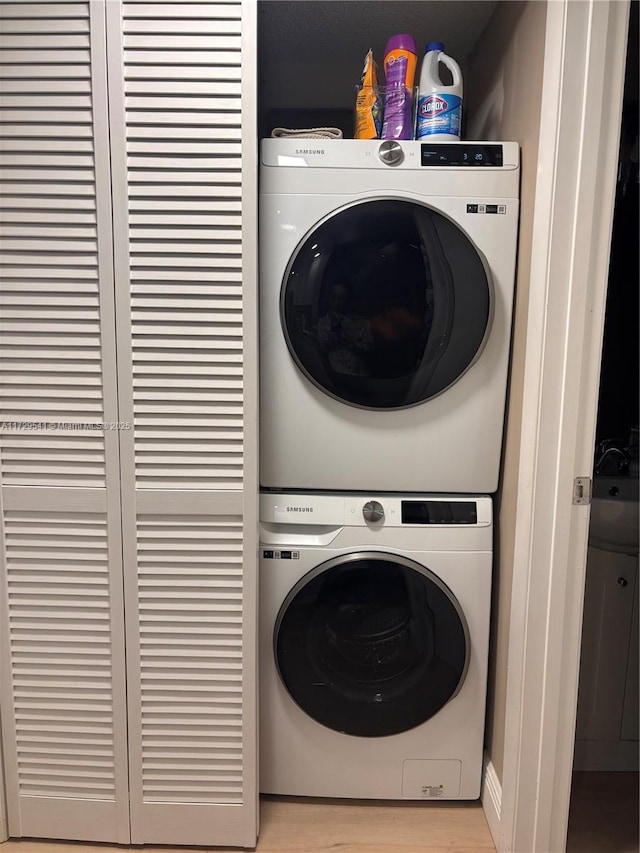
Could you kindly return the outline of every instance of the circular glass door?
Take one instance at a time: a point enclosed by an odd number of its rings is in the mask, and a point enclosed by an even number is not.
[[[348,404],[373,409],[404,408],[427,400],[450,386],[466,371],[481,349],[490,321],[491,289],[486,269],[478,252],[460,227],[427,206],[408,201],[376,200],[355,204],[338,211],[310,232],[296,250],[284,278],[281,295],[281,321],[289,350],[299,368],[320,390]]]
[[[352,735],[367,737],[387,736],[408,730],[433,717],[458,691],[466,674],[469,649],[468,631],[463,614],[449,589],[425,567],[402,557],[374,552],[349,555],[328,561],[302,578],[282,605],[274,630],[274,650],[278,671],[289,694],[305,713],[328,728]]]

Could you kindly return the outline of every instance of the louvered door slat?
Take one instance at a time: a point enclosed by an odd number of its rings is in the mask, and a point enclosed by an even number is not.
[[[3,20],[8,23],[11,19],[21,19],[34,18],[39,19],[46,15],[47,22],[58,18],[68,18],[72,20],[77,20],[89,16],[88,4],[52,2],[43,10],[43,3],[30,3],[26,2],[14,3],[3,3]]]
[[[69,14],[65,19],[54,17],[40,18],[42,17],[25,18],[3,17],[0,21],[0,33],[16,33],[29,35],[45,33],[61,33],[67,35],[71,33],[77,33],[82,34],[84,38],[88,38],[87,27],[87,21],[77,16]]]
[[[196,67],[200,65],[211,67],[241,65],[241,52],[239,48],[222,48],[206,50],[198,50],[190,49],[189,51],[173,50],[169,48],[157,50],[138,50],[129,46],[127,53],[128,63],[134,75],[139,65],[170,65],[174,73],[179,73],[180,66]],[[135,120],[135,114],[131,118]]]
[[[117,435],[102,428],[104,423],[117,422],[109,165],[105,129],[106,109],[104,11],[98,3],[76,2],[3,3],[0,26],[0,66],[3,79],[0,107],[0,504],[1,704],[10,835],[122,842],[129,841],[122,578]]]
[[[14,80],[23,82],[31,78],[38,80],[46,80],[57,79],[68,82],[73,78],[90,80],[90,76],[86,65],[57,64],[47,69],[48,73],[46,77],[42,64],[33,64],[21,63],[17,65],[9,65],[5,62],[2,67],[2,75],[4,82]],[[41,59],[41,53],[37,57]],[[15,52],[11,55],[15,57]]]
[[[229,57],[234,57],[233,53],[224,56],[219,55],[216,62],[208,62],[207,66],[209,70],[209,81],[231,80],[241,82],[241,69],[238,61],[229,61]],[[188,65],[172,65],[169,71],[165,72],[167,76],[167,80],[172,82],[188,80],[199,85],[207,85],[201,83],[202,73],[198,66]],[[131,64],[129,70],[129,81],[156,81],[161,77],[163,72],[159,69],[157,64],[148,64],[149,56],[146,64]]]
[[[238,2],[230,1],[231,2],[215,3],[208,2],[192,3],[186,2],[174,3],[166,2],[155,4],[152,13],[155,19],[169,18],[173,21],[180,18],[185,19],[193,19],[198,23],[206,20],[231,18],[238,21]],[[128,3],[126,8],[127,16],[131,19],[139,18],[147,19],[150,13],[149,2]]]
[[[71,79],[59,78],[55,76],[35,78],[23,78],[9,77],[3,81],[2,92],[2,97],[9,94],[24,94],[28,96],[35,94],[50,94],[69,93],[75,96],[86,95],[90,97],[92,89],[90,79],[80,78],[75,74]],[[53,75],[58,73],[57,68]]]
[[[190,34],[180,36],[180,47],[181,51],[201,50],[218,50],[241,51],[241,39],[239,34],[209,35]],[[149,44],[149,36],[139,31],[134,34],[125,35],[124,45],[127,50],[145,50]],[[173,35],[159,34],[153,36],[153,50],[170,50],[176,47],[176,39]],[[166,20],[166,28],[171,27],[175,20]],[[198,30],[198,21],[193,21],[192,30]],[[131,30],[135,29],[135,21],[130,18]]]
[[[76,35],[67,33],[66,29],[62,27],[62,31],[55,33],[55,48],[68,50],[81,49],[89,50],[90,46],[90,38],[88,32]],[[54,46],[52,37],[48,34],[28,33],[28,50],[38,49],[49,50]],[[6,28],[2,35],[2,45],[9,50],[24,48],[25,44],[25,35],[18,30],[17,34],[9,34]]]
[[[66,64],[84,66],[91,61],[91,53],[89,49],[76,49],[72,51],[68,51],[63,60],[58,49],[49,50],[45,49],[37,49],[37,62],[45,64],[53,64],[57,66]],[[3,67],[10,63],[16,63],[33,68],[29,63],[36,58],[36,52],[25,54],[24,45],[20,45],[23,49],[10,49],[3,36],[3,48],[2,57]],[[85,76],[86,70],[83,66],[81,76]],[[30,40],[26,49],[31,49]],[[33,4],[35,8],[38,4]]]

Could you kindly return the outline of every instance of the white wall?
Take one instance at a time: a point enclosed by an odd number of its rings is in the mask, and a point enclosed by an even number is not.
[[[470,57],[466,83],[464,106],[467,116],[467,136],[472,139],[513,140],[520,142],[522,163],[520,227],[512,354],[501,480],[497,501],[498,533],[496,547],[486,750],[500,779],[503,771],[506,702],[507,648],[510,612],[515,526],[515,514],[521,422],[533,213],[537,168],[546,18],[546,3],[539,0],[500,3]]]

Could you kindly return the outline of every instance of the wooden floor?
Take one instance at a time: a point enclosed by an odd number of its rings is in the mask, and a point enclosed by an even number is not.
[[[408,802],[378,803],[369,801],[315,800],[290,797],[263,797],[260,812],[260,837],[256,850],[260,853],[494,853],[495,849],[480,803],[412,803]],[[574,773],[572,790],[567,853],[638,853],[638,773]],[[107,853],[131,849],[146,853],[184,853],[185,848],[144,846],[128,848],[105,844],[74,843],[23,839],[8,842],[0,847],[0,853]],[[214,853],[237,853],[239,848],[199,848],[200,853],[209,849]]]
[[[494,853],[495,849],[480,803],[419,803],[401,802],[385,804],[359,801],[337,801],[266,797],[262,800],[260,837],[256,850],[260,853]],[[0,847],[0,853],[107,853],[129,849],[112,845],[24,840],[8,841]],[[140,846],[131,849],[146,853],[172,853],[180,848]],[[215,848],[214,853],[230,853],[230,848]]]
[[[495,849],[480,803],[423,803],[399,802],[384,804],[360,801],[356,802],[265,798],[262,806],[260,839],[257,849],[261,853],[361,853],[481,853],[492,853]]]
[[[261,808],[261,829],[257,852],[262,853],[494,853],[495,849],[480,803],[429,803],[313,800],[298,798],[263,797]],[[567,853],[638,853],[638,773],[574,773],[572,792]],[[149,846],[131,848],[100,844],[48,842],[24,839],[10,841],[0,847],[0,853],[108,853],[131,849],[145,853],[180,853],[184,848]],[[201,852],[210,849],[215,853],[232,853],[232,848],[196,848]]]
[[[598,772],[577,772],[573,774],[567,845],[567,853],[639,853],[639,798],[638,773]]]

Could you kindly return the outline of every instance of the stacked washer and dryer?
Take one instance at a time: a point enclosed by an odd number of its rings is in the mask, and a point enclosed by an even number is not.
[[[489,640],[493,529],[491,494],[498,486],[510,341],[519,200],[519,149],[516,143],[440,143],[345,140],[270,139],[262,141],[260,203],[260,435],[260,779],[262,792],[303,796],[406,799],[476,799],[480,793]]]

